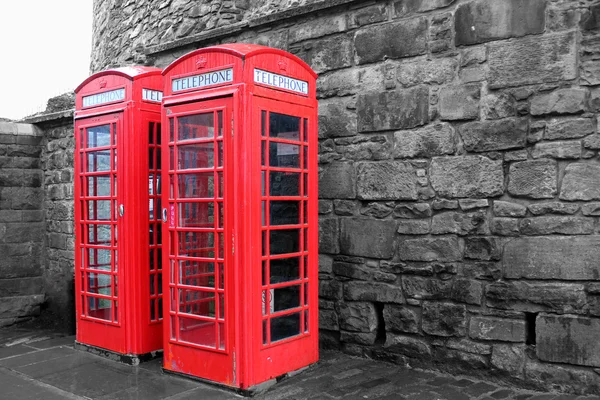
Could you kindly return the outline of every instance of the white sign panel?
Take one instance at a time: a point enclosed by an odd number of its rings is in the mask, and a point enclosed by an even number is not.
[[[83,97],[83,107],[89,107],[112,102],[121,101],[125,99],[125,88],[114,90]]]
[[[254,82],[265,85],[288,90],[306,95],[308,95],[308,82],[303,81],[288,77],[265,71],[258,69],[254,69]]]
[[[142,99],[148,101],[157,102],[161,102],[163,97],[163,93],[160,91],[153,90],[147,89],[142,89]]]
[[[203,74],[185,77],[172,80],[172,91],[175,92],[183,90],[203,87],[231,82],[233,81],[233,68],[209,72]]]

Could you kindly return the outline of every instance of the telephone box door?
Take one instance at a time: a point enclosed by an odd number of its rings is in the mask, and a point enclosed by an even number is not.
[[[120,205],[119,196],[122,191],[120,186],[121,156],[117,154],[118,143],[121,139],[123,125],[122,122],[123,112],[87,118],[76,121],[75,131],[78,136],[75,157],[75,166],[79,177],[75,184],[75,215],[77,235],[76,277],[77,309],[79,317],[77,337],[85,337],[89,344],[104,348],[121,348],[125,351],[125,333],[121,324],[124,318],[123,312],[124,308],[119,296],[119,285],[122,273],[118,263],[118,234],[120,227],[119,209]]]
[[[164,282],[164,294],[170,296],[165,308],[164,333],[168,339],[164,353],[164,367],[168,370],[202,377],[207,379],[231,384],[235,384],[234,327],[233,305],[232,214],[232,181],[230,165],[232,161],[232,97],[167,107],[164,114],[163,159],[168,161],[163,170],[163,185],[167,184],[167,190],[163,190],[163,201],[166,207],[163,211],[163,219],[166,223],[163,232],[164,260],[169,266],[170,276]]]

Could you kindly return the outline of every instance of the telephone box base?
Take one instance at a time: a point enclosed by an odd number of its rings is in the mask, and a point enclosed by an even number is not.
[[[317,364],[313,364],[309,365],[287,373],[259,384],[250,387],[246,389],[231,386],[218,382],[183,373],[162,368],[163,373],[171,374],[207,384],[231,391],[246,397],[252,397],[256,395],[264,393],[273,387],[278,383],[286,379],[297,375],[311,368]]]
[[[75,341],[74,344],[74,349],[91,353],[108,359],[114,361],[133,366],[139,365],[140,363],[150,361],[163,356],[163,351],[161,350],[151,352],[143,354],[122,354],[94,346],[89,345]]]

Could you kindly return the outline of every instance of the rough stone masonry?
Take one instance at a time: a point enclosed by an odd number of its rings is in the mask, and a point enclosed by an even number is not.
[[[263,2],[259,7],[246,0],[95,0],[93,72],[112,66],[139,63],[163,67],[192,49],[225,42],[253,42],[292,51],[318,71],[320,191],[320,323],[322,343],[351,353],[418,366],[481,374],[522,384],[578,393],[600,393],[600,135],[597,128],[600,109],[600,2],[596,0],[354,0]],[[56,172],[45,172],[46,220],[54,249],[45,269],[67,271],[72,268],[68,170],[60,155],[73,141],[56,131],[47,148]]]

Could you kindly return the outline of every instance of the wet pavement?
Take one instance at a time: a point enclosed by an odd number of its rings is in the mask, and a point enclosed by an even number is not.
[[[240,395],[207,384],[163,373],[160,358],[134,367],[125,365],[86,352],[73,349],[74,336],[61,337],[51,332],[14,329],[0,330],[0,400],[52,400],[65,399],[132,400],[243,399]],[[263,400],[350,399],[463,400],[498,400],[503,399],[540,400],[600,399],[598,396],[582,396],[526,391],[475,379],[432,372],[407,369],[393,364],[348,356],[337,352],[323,352],[319,363],[305,371],[282,381],[266,392],[253,398]]]

